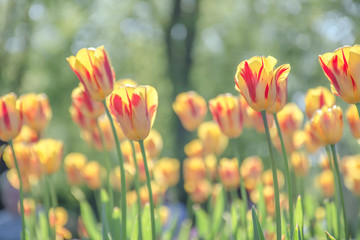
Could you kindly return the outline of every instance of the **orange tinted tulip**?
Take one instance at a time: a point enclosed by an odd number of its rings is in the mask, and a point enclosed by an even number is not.
[[[83,129],[91,130],[95,128],[96,128],[96,119],[85,116],[83,112],[77,107],[73,104],[71,105],[69,109],[69,112],[74,123]]]
[[[316,181],[318,185],[321,189],[325,197],[332,197],[334,196],[335,188],[334,176],[332,171],[328,169],[329,170],[325,170],[317,177]]]
[[[282,92],[284,88],[283,82],[286,81],[290,70],[290,65],[286,64],[283,65],[274,70],[275,65],[277,61],[276,59],[270,56],[266,57],[260,57],[256,56],[244,61],[238,65],[235,77],[236,88],[244,97],[252,109],[258,112],[271,109],[272,108],[276,108],[278,94],[287,94]],[[278,97],[282,99],[281,96]]]
[[[101,46],[96,49],[92,48],[86,49],[84,48],[79,50],[76,56],[71,56],[67,58],[67,60],[70,66],[91,98],[98,101],[103,101],[113,90],[115,75],[106,51],[105,52],[104,46]]]
[[[342,111],[340,107],[336,106],[329,108],[327,106],[323,106],[321,110],[317,111],[314,115],[311,123],[314,127],[315,133],[324,144],[334,144],[340,141],[343,133],[343,126]]]
[[[350,129],[352,134],[356,139],[360,138],[360,122],[359,115],[357,109],[355,105],[350,105],[346,113],[346,117],[349,123]]]
[[[255,130],[260,133],[265,133],[264,123],[263,122],[261,112],[257,112],[252,109],[251,107],[247,108],[247,113],[250,118],[252,122],[252,128],[253,126]],[[267,121],[270,128],[274,124],[274,120],[273,115],[269,114],[267,114]]]
[[[195,131],[202,122],[206,114],[207,110],[206,102],[203,97],[202,97],[193,91],[181,93],[176,97],[175,101],[172,106],[174,111],[176,113],[185,129],[189,131]]]
[[[82,171],[82,175],[84,179],[87,186],[92,190],[96,190],[100,189],[102,184],[102,180],[103,170],[98,162],[94,161],[89,161],[85,166]]]
[[[38,141],[39,139],[38,133],[31,128],[27,125],[24,124],[19,134],[13,141],[14,143],[18,142],[29,143],[34,143]]]
[[[255,189],[259,180],[261,180],[261,179],[263,168],[262,162],[260,158],[256,156],[252,156],[244,159],[241,165],[241,174],[244,180],[244,183],[247,190],[251,191]]]
[[[291,160],[292,165],[294,169],[295,175],[299,176],[304,177],[306,176],[309,170],[309,161],[307,156],[305,152],[301,151],[297,151],[292,153],[290,158]]]
[[[92,100],[81,85],[77,86],[72,92],[71,96],[73,104],[79,109],[81,109],[81,112],[86,116],[92,118],[96,118],[102,115],[105,111],[102,103],[101,102]]]
[[[221,181],[226,189],[235,189],[239,186],[240,182],[240,173],[238,164],[238,160],[235,158],[231,159],[223,158],[220,161],[218,171],[219,176],[221,180]]]
[[[64,163],[64,167],[67,177],[67,179],[70,185],[78,185],[82,183],[83,182],[83,178],[81,173],[86,164],[87,160],[86,156],[81,153],[77,153],[73,152],[75,153],[69,153],[65,158]]]
[[[211,186],[208,180],[204,179],[200,180],[202,181],[194,182],[191,181],[185,182],[184,187],[185,191],[190,195],[191,200],[195,203],[201,203],[205,202],[208,198],[211,192]]]
[[[185,153],[188,158],[197,157],[202,157],[203,155],[203,144],[201,140],[199,139],[195,139],[185,145],[184,150]]]
[[[191,182],[196,182],[206,178],[207,176],[206,171],[206,167],[205,163],[202,158],[187,158],[189,159],[185,159],[183,163],[183,167],[184,181]]]
[[[174,186],[178,183],[179,179],[180,169],[180,164],[179,160],[172,158],[163,158],[156,162],[154,169],[154,177],[156,181],[163,183],[169,186],[169,187]]]
[[[211,154],[220,155],[226,148],[228,144],[228,138],[221,132],[220,128],[215,122],[209,121],[201,124],[198,129],[198,137],[202,140],[203,146],[203,152],[204,156]]]
[[[320,87],[315,88],[311,89],[308,90],[305,97],[305,111],[308,118],[309,119],[311,119],[316,110],[321,109],[323,105],[330,107],[332,107],[335,103],[335,96],[326,88],[320,86]]]
[[[52,139],[41,139],[34,147],[35,153],[39,160],[42,171],[48,174],[51,174],[59,170],[59,169],[61,165],[63,154],[63,143],[60,141]]]
[[[338,49],[333,52],[329,52],[319,56],[320,64],[325,74],[331,83],[331,89],[333,93],[341,97],[344,101],[348,103],[353,104],[360,102],[360,45],[356,45],[352,47],[347,46]]]
[[[121,176],[120,167],[118,166],[116,167],[115,167],[111,173],[110,178],[111,184],[117,191],[121,192],[121,182],[120,180]],[[135,171],[134,167],[131,165],[127,163],[125,163],[124,166],[125,170],[126,186],[128,188],[131,186],[133,179]]]
[[[22,112],[21,107],[22,103],[16,99],[16,95],[14,93],[10,93],[5,95],[0,98],[0,139],[4,141],[8,141],[15,138],[20,132],[22,127],[23,121]]]
[[[308,152],[312,153],[316,151],[322,146],[324,145],[324,144],[316,133],[315,125],[314,125],[310,122],[306,122],[306,123],[304,127],[305,142],[304,140],[305,146]]]
[[[154,121],[158,104],[158,95],[156,89],[150,86],[140,86],[136,87],[130,86],[124,86],[115,90],[108,99],[108,104],[110,111],[121,127],[125,136],[129,139],[135,141],[144,140],[149,135],[150,129]]]
[[[303,125],[303,113],[296,104],[292,103],[289,103],[285,105],[285,106],[279,113],[278,111],[277,117],[279,122],[280,128],[283,134],[292,134]]]
[[[209,107],[214,120],[219,126],[223,134],[230,138],[234,138],[238,137],[242,132],[244,118],[243,120],[243,109],[241,109],[240,101],[239,97],[236,97],[230,94],[222,94],[213,99],[209,100]]]

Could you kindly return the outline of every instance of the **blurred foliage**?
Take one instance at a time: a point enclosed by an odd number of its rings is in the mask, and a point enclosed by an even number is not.
[[[66,152],[74,151],[87,152],[90,158],[100,157],[81,140],[77,127],[72,123],[68,110],[71,102],[70,95],[78,81],[65,60],[67,56],[74,55],[81,48],[105,45],[114,66],[117,79],[130,77],[142,84],[153,85],[159,92],[159,108],[154,127],[162,133],[165,140],[163,156],[184,158],[182,146],[196,135],[186,133],[180,125],[171,108],[171,103],[177,94],[183,91],[196,90],[208,100],[224,92],[236,93],[233,79],[237,64],[241,61],[256,55],[271,55],[277,58],[280,64],[290,63],[292,67],[288,82],[289,100],[295,102],[304,110],[304,94],[308,88],[320,85],[329,87],[329,83],[322,71],[318,62],[318,55],[335,49],[341,46],[359,43],[360,32],[357,26],[360,20],[360,2],[353,0],[336,1],[284,0],[229,0],[217,1],[175,0],[171,1],[161,0],[140,1],[130,0],[117,1],[111,0],[92,1],[78,0],[73,1],[27,0],[0,0],[0,95],[13,91],[19,95],[29,92],[43,92],[48,94],[53,111],[53,118],[46,132],[46,136],[64,140]],[[256,154],[266,157],[268,153],[263,136],[247,130],[240,139],[240,147],[244,156]],[[356,152],[356,145],[346,125],[343,141],[339,145],[340,155]],[[337,99],[340,106],[346,106],[341,100]],[[245,145],[245,142],[258,143]]]

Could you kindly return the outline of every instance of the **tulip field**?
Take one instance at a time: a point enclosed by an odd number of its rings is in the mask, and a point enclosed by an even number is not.
[[[342,47],[319,56],[319,65],[330,84],[309,89],[304,96],[304,113],[297,104],[288,101],[288,78],[291,74],[292,63],[278,64],[275,57],[255,56],[240,62],[234,72],[234,88],[210,99],[206,99],[197,91],[180,92],[173,103],[163,101],[156,88],[133,79],[117,77],[109,54],[103,46],[95,48],[83,48],[63,61],[73,73],[73,81],[79,84],[68,97],[72,101],[68,113],[78,129],[79,138],[102,157],[94,160],[90,153],[70,152],[65,149],[63,140],[45,137],[43,133],[52,117],[52,108],[46,93],[27,93],[18,97],[13,92],[0,97],[0,134],[2,159],[9,169],[6,175],[7,180],[20,194],[18,209],[21,219],[21,230],[17,233],[21,240],[76,239],[130,240],[213,239],[249,240],[276,239],[360,239],[359,209],[346,208],[347,200],[344,190],[350,192],[355,198],[360,195],[360,155],[340,155],[338,150],[344,134],[344,124],[349,126],[355,142],[360,136],[360,45]],[[162,155],[165,138],[153,127],[160,104],[173,110],[182,124],[183,131],[192,132],[195,137],[182,147],[186,158]],[[244,130],[260,134],[269,158],[263,159],[255,152],[250,156],[244,156],[239,144],[259,144],[242,139]],[[54,186],[54,175],[61,178],[74,200],[72,211],[66,208]],[[347,103],[347,109],[340,108],[335,101]],[[178,199],[181,191],[185,191],[185,202]],[[212,120],[206,120],[206,115],[210,115]]]

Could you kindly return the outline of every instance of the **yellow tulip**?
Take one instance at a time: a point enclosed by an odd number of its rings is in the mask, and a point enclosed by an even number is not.
[[[321,109],[323,105],[330,107],[332,107],[335,103],[335,97],[328,89],[321,86],[314,88],[307,91],[305,98],[305,111],[308,118],[309,119],[311,119],[316,110]]]
[[[23,119],[21,107],[22,103],[16,99],[15,93],[10,93],[0,97],[0,139],[6,142],[13,139],[20,133],[23,123]]]

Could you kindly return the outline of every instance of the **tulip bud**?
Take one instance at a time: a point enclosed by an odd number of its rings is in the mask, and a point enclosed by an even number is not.
[[[0,97],[0,139],[6,142],[13,139],[20,133],[23,123],[23,117],[21,107],[22,103],[18,100],[16,100],[16,96],[13,92]]]
[[[323,105],[330,107],[332,107],[335,103],[335,96],[326,88],[320,86],[320,87],[315,88],[311,89],[308,90],[305,97],[305,111],[308,118],[309,119],[311,119],[316,110],[321,109]]]

